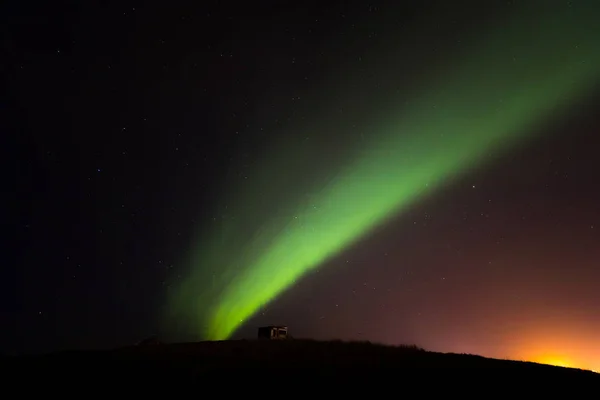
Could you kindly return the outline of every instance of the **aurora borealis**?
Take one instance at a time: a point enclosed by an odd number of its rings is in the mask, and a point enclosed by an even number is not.
[[[530,137],[538,128],[582,96],[597,82],[600,54],[596,45],[600,37],[591,14],[584,9],[571,9],[552,4],[537,13],[537,18],[531,19],[532,7],[516,4],[511,14],[476,38],[470,38],[464,54],[459,55],[434,77],[425,76],[407,102],[397,102],[390,115],[374,115],[362,148],[338,169],[319,171],[329,179],[320,186],[315,186],[310,202],[291,207],[289,212],[257,222],[255,233],[241,242],[234,236],[219,236],[221,241],[204,255],[192,260],[200,266],[212,263],[221,255],[226,254],[227,261],[214,269],[219,287],[218,301],[205,310],[201,304],[198,319],[209,327],[205,337],[212,339],[226,339],[247,319],[312,270],[333,256],[343,251],[413,203],[442,185],[450,185],[455,176],[476,168]],[[246,191],[239,193],[237,201],[258,205],[263,195],[262,189],[248,186]],[[276,164],[259,168],[256,174],[281,174],[285,168]],[[182,301],[192,307],[197,300],[193,294],[187,294]],[[228,210],[233,214],[253,211],[247,208]],[[296,149],[290,146],[283,150],[292,155]],[[310,154],[305,154],[303,162],[310,163]],[[270,206],[271,200],[263,197],[264,205]],[[191,276],[197,272],[192,264]],[[235,224],[228,229],[240,230]],[[266,154],[266,158],[281,156]]]
[[[3,78],[9,182],[8,242],[0,293],[3,298],[2,354],[127,346],[155,334],[167,342],[255,338],[257,325],[284,324],[296,338],[358,340],[389,344],[414,344],[429,350],[544,362],[600,370],[600,290],[600,164],[599,160],[600,6],[594,0],[384,1],[305,2],[147,1],[140,3],[8,2],[0,6],[3,23]]]

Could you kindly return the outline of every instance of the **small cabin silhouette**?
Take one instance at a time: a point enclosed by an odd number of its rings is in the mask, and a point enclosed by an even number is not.
[[[288,339],[288,330],[287,326],[268,326],[264,327],[258,327],[258,339],[269,339],[273,340],[282,339]]]

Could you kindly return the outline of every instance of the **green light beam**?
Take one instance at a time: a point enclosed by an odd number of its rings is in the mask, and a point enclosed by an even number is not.
[[[588,91],[598,78],[600,37],[595,19],[585,10],[574,8],[564,9],[550,4],[534,18],[529,18],[526,9],[481,41],[464,60],[442,74],[408,104],[398,108],[398,113],[380,123],[374,140],[308,204],[266,223],[239,257],[232,258],[237,264],[225,268],[231,275],[223,279],[222,292],[209,314],[207,338],[215,340],[228,338],[242,323],[292,285],[301,277],[403,211],[409,205],[433,190],[489,160],[491,155],[506,151],[528,138],[539,125]]]

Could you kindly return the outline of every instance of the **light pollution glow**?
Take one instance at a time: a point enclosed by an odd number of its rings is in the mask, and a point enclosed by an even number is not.
[[[518,358],[532,361],[540,363],[564,367],[585,369],[595,371],[600,370],[600,350],[597,345],[598,341],[596,335],[592,334],[585,336],[580,333],[582,332],[566,331],[560,332],[560,328],[556,327],[553,329],[549,329],[545,331],[538,330],[530,332],[532,339],[524,342],[525,346],[517,351]]]

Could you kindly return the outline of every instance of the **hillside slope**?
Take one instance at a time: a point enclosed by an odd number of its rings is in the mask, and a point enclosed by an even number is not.
[[[588,380],[600,383],[600,375],[589,371],[557,367],[525,362],[499,360],[470,355],[448,354],[429,352],[412,346],[404,347],[395,347],[372,344],[367,342],[326,342],[299,340],[277,341],[257,341],[229,341],[140,346],[104,351],[64,352],[40,356],[6,358],[2,361],[16,378],[20,376],[35,377],[64,376],[84,378],[97,377],[100,370],[103,380],[115,378],[129,378],[139,376],[147,378],[159,377],[164,380],[208,376],[215,373],[232,377],[238,374],[245,377],[250,373],[258,372],[270,375],[275,374],[301,376],[304,382],[309,383],[308,378],[326,377],[330,380],[338,377],[344,379],[358,371],[362,377],[391,375],[384,373],[400,369],[413,374],[431,374],[431,369],[478,369],[477,375],[503,379],[509,374],[515,376],[541,375],[545,378]]]

